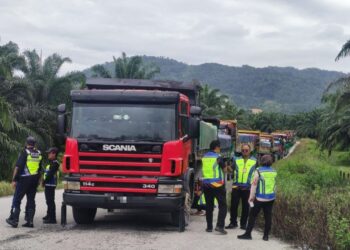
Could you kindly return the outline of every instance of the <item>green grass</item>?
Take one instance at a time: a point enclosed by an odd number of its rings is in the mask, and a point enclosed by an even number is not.
[[[5,196],[12,195],[14,191],[12,187],[11,188],[11,183],[6,182],[2,181],[0,183],[0,197]]]
[[[9,195],[13,195],[14,191],[14,190],[11,185],[11,183],[2,181],[0,183],[0,197],[9,196]],[[61,182],[59,182],[57,188],[55,189],[62,189],[63,187],[63,183]],[[40,186],[38,189],[38,192],[40,192],[44,191],[44,188]]]
[[[333,152],[331,156],[323,152],[319,151],[316,141],[308,139],[302,139],[293,154],[287,158],[277,162],[274,165],[278,172],[277,183],[277,199],[274,209],[273,222],[278,225],[273,230],[276,235],[286,240],[290,240],[301,246],[308,246],[315,249],[350,249],[350,180],[342,179],[340,175],[340,170],[344,170],[349,171],[350,156],[348,152]]]

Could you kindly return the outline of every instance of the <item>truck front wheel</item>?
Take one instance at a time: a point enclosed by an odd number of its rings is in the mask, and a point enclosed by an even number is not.
[[[93,223],[97,210],[97,208],[85,208],[73,207],[73,217],[76,223],[79,224],[89,224]]]

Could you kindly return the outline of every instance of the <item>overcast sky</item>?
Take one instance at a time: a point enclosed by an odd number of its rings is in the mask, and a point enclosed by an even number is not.
[[[350,39],[350,1],[346,0],[102,0],[98,1],[80,0],[0,0],[0,45],[12,40],[17,43],[21,49],[33,49],[42,50],[44,57],[55,52],[72,59],[73,63],[64,67],[63,71],[84,69],[95,64],[112,60],[112,55],[119,56],[123,50],[129,55],[145,55],[169,57],[190,64],[199,64],[207,62],[214,62],[234,66],[246,64],[258,67],[271,66],[293,66],[299,68],[315,67],[325,69],[350,72],[350,56],[335,63],[334,59],[343,44]]]

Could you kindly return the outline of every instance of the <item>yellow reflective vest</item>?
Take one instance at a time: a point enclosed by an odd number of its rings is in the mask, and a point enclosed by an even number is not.
[[[202,166],[203,184],[208,184],[213,187],[220,187],[224,185],[224,173],[222,169],[219,165],[218,163],[218,159],[220,155],[214,152],[207,152],[202,159]]]
[[[20,176],[25,176],[36,175],[39,173],[40,165],[42,158],[41,152],[39,150],[35,150],[31,151],[28,149],[26,149],[27,156],[26,165],[24,171],[24,173]]]
[[[234,177],[233,187],[240,187],[249,188],[251,184],[251,179],[256,167],[256,159],[253,157],[251,157],[246,161],[241,157],[235,159],[236,168],[235,169],[235,179]]]
[[[267,199],[271,200],[276,198],[276,194],[275,189],[277,173],[273,168],[269,167],[262,166],[257,169],[259,176],[259,180],[257,188],[256,197],[258,198]]]

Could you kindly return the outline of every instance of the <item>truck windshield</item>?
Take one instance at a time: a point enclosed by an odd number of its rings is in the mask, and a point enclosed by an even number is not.
[[[154,105],[140,104],[136,105],[122,104],[102,104],[80,103],[74,103],[73,109],[72,126],[71,135],[75,138],[91,140],[96,139],[122,141],[169,141],[175,139],[176,123],[175,104],[165,105]]]

